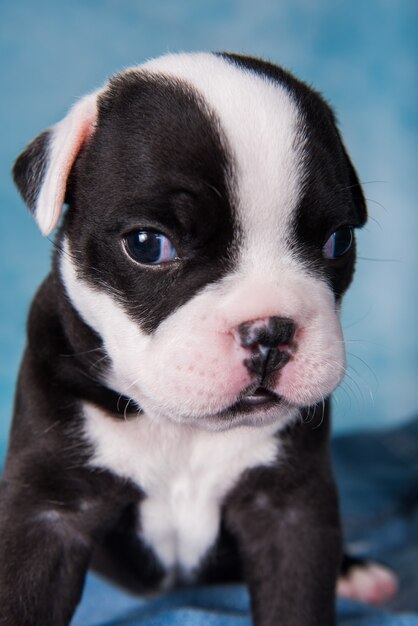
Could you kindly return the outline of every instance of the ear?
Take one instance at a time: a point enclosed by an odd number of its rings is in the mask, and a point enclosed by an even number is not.
[[[83,98],[75,104],[64,119],[34,139],[17,159],[13,169],[14,180],[25,202],[33,214],[43,235],[49,235],[56,226],[60,218],[65,196],[68,177],[77,156],[85,143],[93,133],[97,119],[97,103],[98,91]]]

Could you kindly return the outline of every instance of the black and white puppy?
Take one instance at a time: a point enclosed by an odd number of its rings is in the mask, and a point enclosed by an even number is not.
[[[64,201],[68,204],[56,241],[52,271],[40,288],[30,312],[27,347],[20,372],[9,450],[0,494],[0,623],[9,626],[66,626],[80,598],[86,570],[92,564],[132,590],[145,592],[180,583],[236,580],[242,573],[249,586],[254,624],[261,626],[330,626],[335,624],[334,605],[336,582],[341,562],[341,537],[337,497],[329,459],[329,397],[346,370],[339,314],[341,299],[351,280],[355,261],[354,229],[366,223],[366,209],[360,184],[342,143],[331,110],[318,94],[277,66],[254,59],[224,54],[183,54],[164,57],[115,75],[102,89],[81,99],[63,120],[36,138],[16,161],[14,179],[45,236],[58,225]]]

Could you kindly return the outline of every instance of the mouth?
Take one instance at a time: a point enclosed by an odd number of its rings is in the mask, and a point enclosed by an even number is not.
[[[279,406],[282,402],[282,398],[277,394],[262,386],[257,387],[257,388],[249,390],[240,397],[237,402],[230,406],[226,411],[229,415],[234,414],[264,411]]]

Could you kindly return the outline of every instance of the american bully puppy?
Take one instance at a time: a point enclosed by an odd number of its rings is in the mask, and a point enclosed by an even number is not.
[[[366,208],[360,184],[337,130],[333,114],[320,95],[282,69],[259,60],[226,54],[183,54],[164,57],[115,75],[103,88],[79,100],[63,120],[36,138],[15,162],[15,182],[45,236],[59,224],[64,202],[67,206],[56,239],[51,272],[39,290],[30,312],[27,346],[20,373],[10,443],[1,490],[0,519],[0,623],[9,626],[67,626],[82,593],[84,578],[90,563],[130,589],[144,593],[174,585],[245,579],[249,589],[255,626],[332,626],[335,622],[335,590],[342,559],[338,502],[329,457],[329,396],[342,379],[345,368],[344,344],[339,318],[341,299],[352,278],[355,260],[355,230],[366,222]],[[374,575],[372,588],[381,592],[388,580]],[[346,580],[341,587],[348,596],[354,588]]]

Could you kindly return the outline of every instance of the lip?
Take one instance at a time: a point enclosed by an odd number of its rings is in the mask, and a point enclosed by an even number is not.
[[[261,386],[260,386],[242,395],[235,404],[229,407],[228,412],[237,413],[243,413],[269,409],[280,404],[282,400],[281,396],[280,396],[266,388]]]

